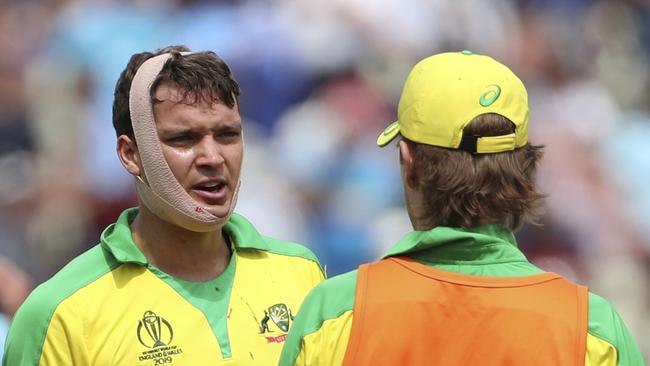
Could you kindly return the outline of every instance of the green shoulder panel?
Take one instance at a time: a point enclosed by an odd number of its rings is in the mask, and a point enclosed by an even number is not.
[[[264,236],[263,238],[267,243],[269,247],[268,251],[275,254],[288,256],[299,257],[316,262],[320,265],[319,260],[312,251],[303,245],[291,242],[288,242],[279,240]]]
[[[641,366],[645,364],[637,344],[620,316],[609,302],[603,298],[590,292],[589,295],[589,315],[588,332],[592,335],[606,341],[611,344],[616,348],[618,356],[617,366]]]
[[[322,269],[320,262],[311,250],[300,244],[278,240],[260,234],[250,222],[242,214],[233,213],[228,223],[224,226],[224,230],[235,242],[235,246],[241,249],[254,249],[261,250],[280,255],[298,257],[313,261]]]
[[[353,309],[354,305],[357,276],[357,269],[326,280],[314,288],[308,295],[304,301],[292,325],[283,349],[280,361],[280,365],[294,365],[297,357],[300,351],[303,337],[318,331],[326,320],[335,319],[348,311]]]
[[[5,352],[2,365],[7,366],[25,366],[38,365],[50,320],[59,304],[77,291],[114,269],[118,264],[110,254],[97,245],[74,259],[49,280],[37,287],[26,300],[15,315],[10,328],[5,345]]]

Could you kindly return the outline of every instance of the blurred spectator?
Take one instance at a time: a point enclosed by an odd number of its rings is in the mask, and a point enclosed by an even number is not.
[[[26,273],[5,257],[0,256],[0,360],[4,351],[4,342],[9,326],[11,318],[30,292],[32,288],[32,282],[28,274]]]
[[[32,289],[32,282],[27,273],[26,273],[5,257],[0,256],[0,313],[1,313],[9,317],[13,316],[18,308]]]

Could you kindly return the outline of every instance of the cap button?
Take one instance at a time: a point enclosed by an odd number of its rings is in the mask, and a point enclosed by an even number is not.
[[[464,50],[460,52],[464,55],[472,55],[473,53],[473,52],[468,50]]]

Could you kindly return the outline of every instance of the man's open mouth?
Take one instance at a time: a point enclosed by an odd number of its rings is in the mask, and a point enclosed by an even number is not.
[[[225,187],[225,183],[217,182],[213,182],[209,183],[206,183],[197,185],[192,188],[196,190],[208,192],[215,192],[219,191],[223,188]]]

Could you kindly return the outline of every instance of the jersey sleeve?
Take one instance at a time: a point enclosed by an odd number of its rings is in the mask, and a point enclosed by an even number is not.
[[[283,366],[304,365],[334,365],[341,364],[346,351],[352,322],[352,312],[356,282],[356,271],[327,280],[312,290],[305,300],[298,313],[284,345],[279,364]]]
[[[590,293],[589,302],[589,321],[587,347],[587,353],[585,363],[586,366],[602,366],[606,365],[629,366],[641,366],[645,365],[643,358],[636,342],[620,316],[609,302],[600,296]]]
[[[82,338],[83,326],[79,310],[69,301],[60,304],[52,309],[49,302],[37,293],[29,297],[15,315],[6,340],[2,366],[41,366],[74,365],[79,366],[90,365],[87,352],[85,346],[85,342]]]

